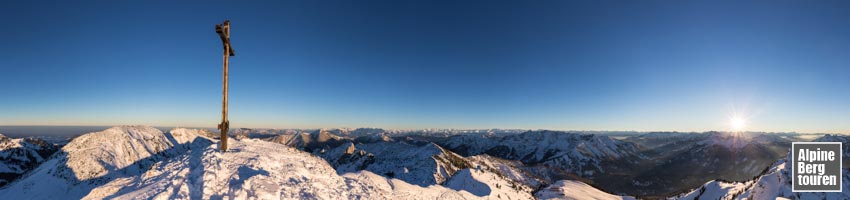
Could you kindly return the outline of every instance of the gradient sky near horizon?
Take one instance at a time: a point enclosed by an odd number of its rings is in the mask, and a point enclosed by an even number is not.
[[[143,124],[163,126],[214,127],[220,121],[221,93],[221,45],[213,26],[229,18],[232,22],[232,41],[237,55],[231,58],[230,113],[231,127],[296,128],[342,127],[425,128],[502,128],[587,130],[690,131],[726,130],[732,113],[747,117],[746,130],[850,133],[850,1],[777,1],[476,1],[266,1],[261,3],[201,2],[190,3],[107,1],[70,2],[35,2],[3,1],[0,5],[3,24],[0,36],[4,41],[0,54],[0,125],[102,125]]]

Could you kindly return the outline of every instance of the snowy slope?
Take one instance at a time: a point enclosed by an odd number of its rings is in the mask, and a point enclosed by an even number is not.
[[[423,186],[441,184],[458,171],[471,165],[464,158],[433,143],[429,143],[422,145],[417,145],[398,142],[377,142],[375,143],[357,144],[349,143],[327,151],[323,153],[316,153],[321,157],[326,159],[340,174],[365,170],[392,178],[400,179],[412,184]]]
[[[813,192],[808,192],[792,193],[791,186],[790,167],[785,159],[779,161],[770,168],[767,173],[752,181],[740,182],[711,181],[696,189],[688,193],[672,197],[672,199],[681,199],[685,200],[698,199],[751,199],[755,200],[784,198],[797,199],[850,199],[850,193],[841,193],[835,192],[831,193]],[[843,180],[843,191],[850,191],[850,169],[844,168],[842,182]]]
[[[675,199],[689,200],[698,199],[731,199],[733,195],[742,193],[754,183],[753,181],[741,182],[710,181],[705,184],[699,188],[685,194],[674,197],[672,198]]]
[[[33,138],[22,138],[12,139],[0,134],[0,187],[1,187],[14,180],[35,167],[42,162],[46,160],[46,158],[58,150],[57,146],[42,140]]]
[[[508,179],[514,181],[532,188],[536,188],[545,184],[545,180],[523,169],[523,164],[518,161],[506,160],[487,155],[476,155],[478,156],[467,157],[466,159],[473,163],[478,168],[482,167],[493,171],[497,174],[504,176]]]
[[[168,154],[176,154],[180,148],[172,148],[181,143],[186,143],[187,137],[174,137],[164,134],[158,129],[147,126],[120,126],[98,132],[86,134],[74,139],[42,164],[19,180],[0,190],[0,197],[12,199],[72,199],[84,197],[92,188],[117,178],[137,174],[151,165],[154,159],[164,157]]]
[[[70,171],[69,178],[75,178],[78,180],[86,180],[102,176],[112,171],[126,167],[141,159],[146,158],[163,151],[175,145],[159,130],[153,127],[135,126],[124,126],[120,127],[116,127],[92,134],[86,134],[74,139],[71,143],[62,148],[63,164],[65,164]]]
[[[440,185],[459,191],[466,191],[480,197],[490,198],[519,199],[530,199],[534,188],[512,179],[511,177],[520,176],[516,168],[508,169],[512,176],[507,176],[496,168],[497,161],[484,162],[480,157],[473,162],[441,147],[433,143],[417,144],[411,144],[400,142],[374,142],[376,143],[357,144],[349,143],[333,149],[317,154],[325,159],[335,167],[338,173],[343,174],[364,170],[424,187]]]
[[[626,196],[620,196],[614,195],[604,192],[584,183],[578,181],[566,180],[562,180],[543,189],[536,194],[536,197],[540,199],[553,199],[576,200],[586,199],[603,200],[632,200],[636,198]]]
[[[506,177],[484,168],[470,168],[459,171],[447,181],[443,185],[449,188],[460,191],[465,191],[473,194],[477,196],[492,199],[530,199],[534,198],[531,194],[533,189],[527,186],[518,183],[507,178]]]

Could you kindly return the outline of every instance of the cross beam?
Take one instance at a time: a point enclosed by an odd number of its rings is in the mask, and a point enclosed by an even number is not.
[[[219,128],[221,133],[220,140],[221,140],[220,149],[224,153],[227,149],[227,143],[229,126],[229,122],[227,114],[228,112],[228,72],[229,56],[235,56],[234,50],[231,48],[230,39],[230,24],[229,20],[225,20],[222,24],[216,24],[216,32],[220,37],[222,41],[224,49],[223,58],[223,89],[222,122],[218,126],[218,130]]]

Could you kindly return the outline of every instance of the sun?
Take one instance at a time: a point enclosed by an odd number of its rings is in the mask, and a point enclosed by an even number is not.
[[[729,118],[730,127],[732,130],[733,131],[743,131],[746,125],[746,119],[742,117],[738,116],[733,116]]]

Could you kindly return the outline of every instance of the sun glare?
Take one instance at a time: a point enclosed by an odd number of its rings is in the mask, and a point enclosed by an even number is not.
[[[733,132],[734,131],[741,131],[745,128],[746,124],[746,120],[743,118],[739,116],[734,116],[730,118],[730,126]]]

